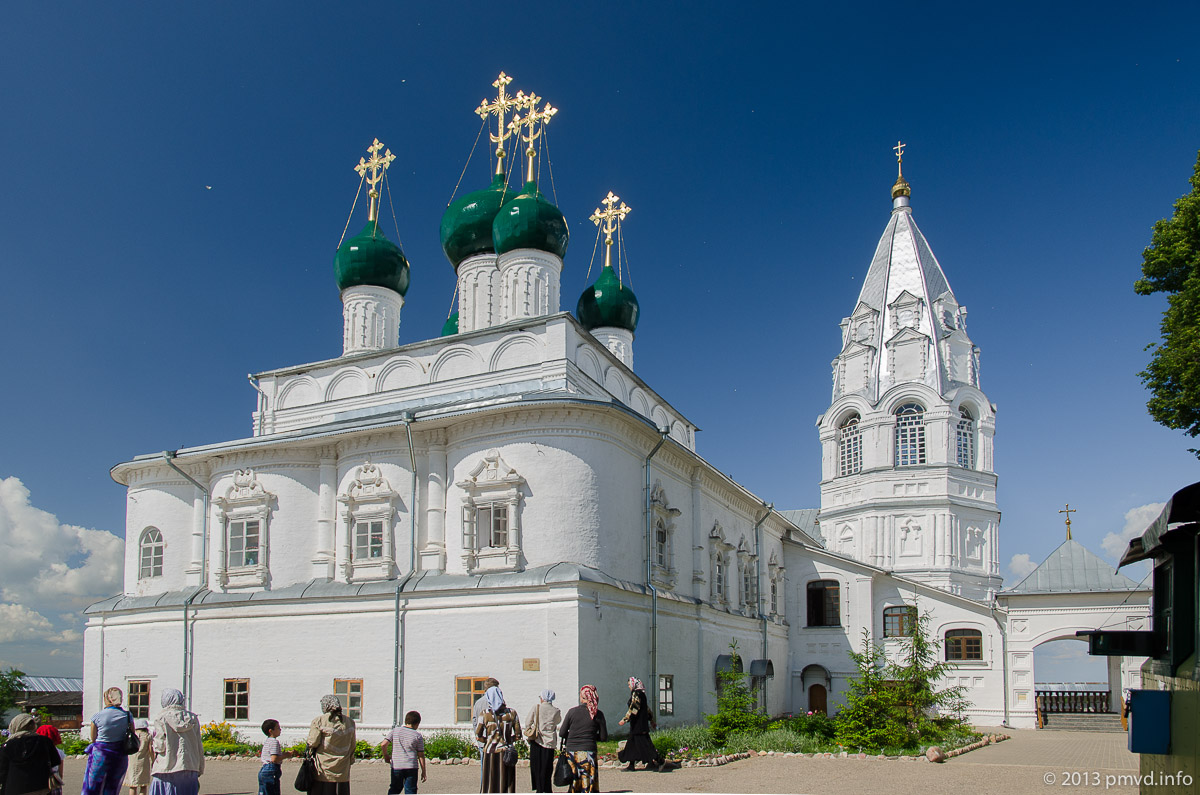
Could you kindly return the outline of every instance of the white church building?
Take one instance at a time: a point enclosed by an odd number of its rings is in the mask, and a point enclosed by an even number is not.
[[[524,712],[547,686],[567,698],[583,683],[596,684],[611,718],[625,701],[630,674],[657,685],[660,724],[694,723],[715,708],[715,677],[734,639],[770,713],[837,710],[864,630],[897,652],[915,608],[927,612],[979,725],[1035,725],[1033,651],[1038,644],[1102,626],[1136,629],[1148,614],[1149,594],[1070,540],[1019,586],[1002,591],[993,447],[996,410],[980,387],[979,350],[966,333],[966,315],[912,215],[908,182],[896,180],[891,214],[856,303],[841,325],[841,348],[833,362],[833,402],[817,422],[823,464],[820,509],[779,510],[708,462],[696,449],[695,426],[653,387],[653,374],[633,370],[638,303],[607,255],[628,207],[611,194],[591,218],[606,233],[606,266],[570,312],[561,308],[560,277],[569,239],[565,217],[536,188],[532,141],[554,113],[534,95],[509,96],[501,74],[498,97],[478,110],[496,123],[497,173],[491,185],[450,204],[440,234],[458,279],[458,311],[439,338],[399,346],[399,324],[410,272],[404,253],[377,228],[377,186],[393,157],[376,141],[358,167],[371,192],[368,222],[336,252],[335,272],[344,307],[343,353],[339,358],[259,373],[251,437],[133,458],[112,468],[112,477],[128,489],[124,592],[89,608],[85,640],[85,710],[98,705],[105,686],[122,686],[137,714],[155,714],[162,688],[179,687],[204,721],[228,719],[249,735],[270,716],[292,737],[308,726],[322,694],[336,692],[364,730],[384,729],[410,708],[422,712],[424,728],[469,726],[471,706],[489,675],[499,679],[510,703]],[[513,188],[504,172],[504,141],[512,134],[530,142],[525,184]],[[1117,698],[1141,660],[1110,667],[1110,698]]]

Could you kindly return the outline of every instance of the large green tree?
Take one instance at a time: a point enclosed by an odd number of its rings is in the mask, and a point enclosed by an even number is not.
[[[0,672],[0,714],[16,706],[16,699],[18,694],[26,689],[23,680],[25,673],[11,666],[6,672]]]
[[[1154,225],[1151,243],[1143,252],[1142,277],[1135,284],[1136,293],[1147,295],[1160,292],[1168,293],[1168,307],[1163,316],[1161,327],[1162,342],[1148,347],[1154,350],[1149,365],[1139,375],[1152,394],[1146,406],[1154,420],[1170,428],[1184,430],[1191,438],[1200,435],[1200,156],[1189,181],[1193,189],[1175,202],[1173,217],[1159,221]],[[1192,453],[1200,457],[1200,450],[1190,449]]]

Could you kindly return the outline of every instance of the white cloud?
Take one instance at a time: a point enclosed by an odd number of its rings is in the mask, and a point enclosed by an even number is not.
[[[31,505],[30,492],[17,477],[0,479],[0,558],[0,644],[14,644],[0,654],[28,672],[41,672],[43,667],[61,669],[61,663],[47,666],[44,662],[49,657],[82,657],[81,629],[83,607],[120,591],[123,567],[124,541],[108,532],[60,523],[55,515]]]
[[[1125,523],[1120,532],[1109,532],[1102,541],[1101,545],[1105,553],[1114,560],[1119,560],[1125,551],[1131,539],[1141,534],[1158,515],[1166,503],[1151,503],[1129,509],[1125,514]]]
[[[1030,555],[1026,553],[1020,553],[1013,555],[1008,565],[1008,570],[1013,576],[1014,580],[1018,582],[1032,572],[1038,566],[1037,562],[1033,561]]]

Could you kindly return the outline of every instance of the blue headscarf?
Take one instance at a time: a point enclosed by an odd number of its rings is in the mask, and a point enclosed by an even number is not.
[[[548,689],[544,689],[540,694],[541,700],[546,702],[551,703],[555,700],[556,696],[555,691]]]
[[[489,707],[495,714],[501,707],[505,706],[505,700],[501,690],[498,686],[493,686],[486,691],[484,697]]]

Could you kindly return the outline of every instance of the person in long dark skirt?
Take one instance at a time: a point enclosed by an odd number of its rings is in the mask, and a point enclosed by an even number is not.
[[[524,733],[528,740],[531,783],[534,792],[543,793],[552,792],[552,780],[557,730],[561,717],[561,712],[553,703],[556,697],[554,690],[546,689],[541,692],[539,702],[531,709],[527,717]]]
[[[648,706],[648,701],[642,682],[632,675],[628,683],[631,693],[626,714],[619,722],[619,726],[629,723],[630,735],[624,747],[618,754],[619,761],[627,764],[626,771],[633,772],[637,762],[644,762],[647,769],[653,767],[660,771],[665,770],[665,761],[653,743],[650,735],[651,729],[655,727],[653,715]]]
[[[506,705],[502,692],[498,686],[492,686],[485,693],[488,707],[480,716],[476,726],[476,738],[482,744],[481,755],[482,778],[480,791],[485,793],[516,792],[516,756],[515,745],[521,734],[520,724],[516,712]],[[512,758],[512,764],[506,764],[504,758],[507,752]]]

